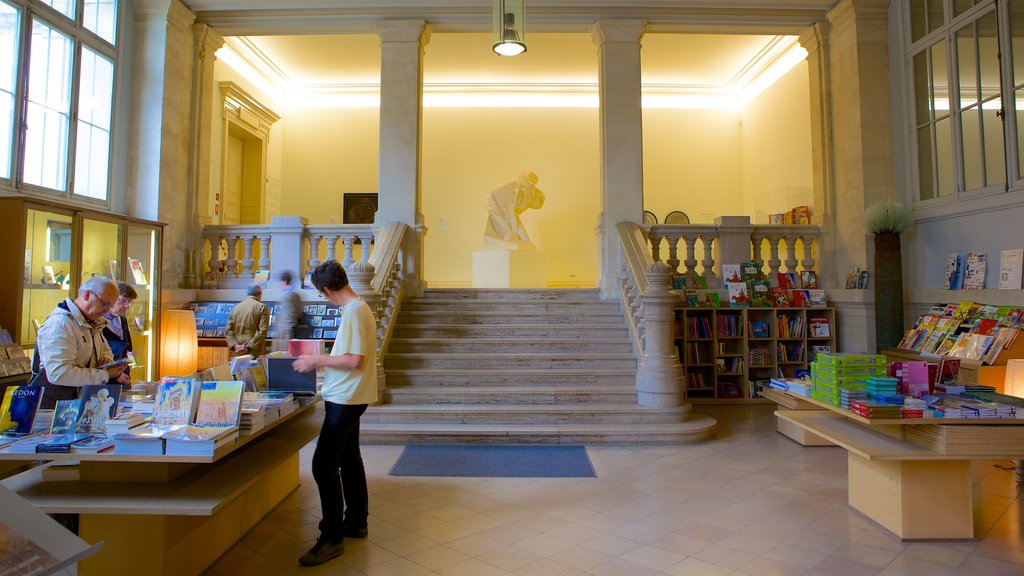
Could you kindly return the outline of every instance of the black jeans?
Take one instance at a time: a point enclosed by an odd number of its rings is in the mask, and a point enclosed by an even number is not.
[[[322,510],[322,519],[319,525],[321,537],[337,542],[342,540],[345,526],[357,529],[367,526],[368,508],[368,493],[365,472],[359,446],[359,428],[361,415],[365,412],[367,405],[345,405],[324,401],[325,416],[312,461],[312,472],[318,487]]]

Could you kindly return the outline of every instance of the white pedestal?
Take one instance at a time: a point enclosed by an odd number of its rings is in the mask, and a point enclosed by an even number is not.
[[[473,288],[546,288],[546,253],[539,251],[482,250],[473,252]]]

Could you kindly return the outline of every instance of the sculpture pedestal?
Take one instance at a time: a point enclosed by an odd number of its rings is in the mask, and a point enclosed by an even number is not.
[[[544,252],[535,251],[482,250],[473,252],[473,288],[546,288],[546,256]]]

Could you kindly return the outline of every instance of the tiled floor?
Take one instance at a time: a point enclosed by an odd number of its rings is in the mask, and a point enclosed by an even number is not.
[[[320,511],[316,488],[308,469],[312,445],[303,450],[302,486],[210,569],[208,575],[264,575],[413,576],[439,574],[450,576],[547,575],[637,576],[657,575],[850,576],[870,575],[945,576],[959,575],[1014,576],[1024,575],[1024,504],[1012,472],[995,467],[1009,462],[976,462],[974,469],[977,542],[902,542],[846,505],[846,452],[839,448],[804,448],[775,433],[771,406],[700,408],[721,421],[718,438],[703,444],[680,446],[588,448],[599,478],[561,479],[399,478],[386,475],[403,447],[363,447],[372,502],[368,540],[346,540],[346,554],[320,567],[300,568],[296,559],[315,542]]]

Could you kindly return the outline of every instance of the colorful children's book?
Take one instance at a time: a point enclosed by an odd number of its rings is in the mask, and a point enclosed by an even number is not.
[[[705,276],[700,274],[691,274],[687,282],[687,287],[695,290],[702,289],[707,289],[707,284]]]
[[[756,307],[772,307],[773,304],[772,299],[771,287],[768,280],[755,280],[747,281],[750,298],[751,306]]]
[[[73,431],[78,418],[79,408],[79,400],[73,399],[71,400],[60,400],[56,401],[53,418],[49,432],[52,434],[65,434]]]
[[[696,290],[688,289],[684,291],[688,308],[689,307],[699,307],[699,302],[698,295]]]
[[[673,278],[673,289],[678,290],[686,288],[686,280],[685,276],[681,275],[674,275]]]
[[[720,294],[716,291],[709,291],[705,293],[705,302],[707,307],[712,308],[717,308],[721,307]]]
[[[818,289],[818,283],[816,273],[815,271],[809,271],[805,270],[800,272],[801,284],[801,288],[806,289]]]
[[[212,381],[202,383],[202,391],[195,420],[196,426],[229,427],[238,427],[244,383],[240,381]]]
[[[784,308],[791,307],[791,304],[789,294],[789,289],[780,287],[772,288],[773,305],[778,308]]]
[[[776,274],[776,287],[787,290],[791,289],[798,288],[796,277],[796,273],[788,272],[785,273],[781,272]]]
[[[120,394],[122,388],[120,384],[88,385],[83,387],[82,396],[79,401],[79,412],[74,432],[86,434],[106,434],[106,421],[116,415]]]
[[[43,386],[7,386],[0,408],[0,433],[11,435],[26,435],[31,434],[43,393]]]
[[[174,379],[158,383],[156,391],[152,419],[153,424],[164,425],[186,425],[192,422],[195,416],[200,396],[200,388],[202,384],[192,379]]]
[[[808,290],[790,290],[790,303],[791,307],[802,308],[810,307],[810,299]]]
[[[810,307],[827,307],[827,302],[825,292],[824,290],[816,289],[806,290]]]
[[[763,275],[761,270],[763,263],[760,261],[745,261],[740,264],[742,282],[748,282],[751,280],[756,280],[763,279]]]
[[[986,262],[988,256],[983,252],[966,252],[965,259],[963,285],[963,289],[983,289],[985,286],[985,279],[987,268]]]
[[[811,337],[830,337],[830,325],[827,317],[812,316],[808,319],[808,323]]]
[[[748,292],[746,284],[739,282],[727,283],[725,285],[728,290],[730,305],[732,307],[747,307],[750,305]]]
[[[728,283],[738,283],[742,281],[740,265],[736,264],[721,264],[721,276],[723,284]]]
[[[945,266],[945,288],[948,290],[954,290],[959,289],[962,285],[962,256],[958,253],[950,253],[946,255]]]

